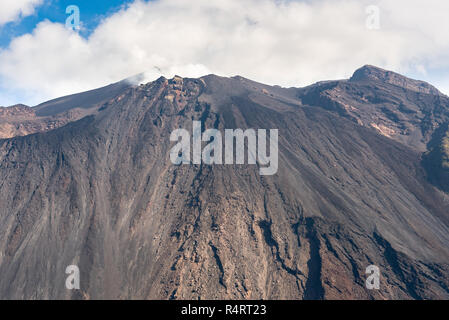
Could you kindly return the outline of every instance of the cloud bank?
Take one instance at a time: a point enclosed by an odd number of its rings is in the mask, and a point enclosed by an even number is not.
[[[320,80],[346,78],[357,68],[365,64],[372,64],[427,80],[438,80],[437,86],[448,94],[449,83],[444,80],[449,70],[449,20],[445,17],[449,9],[449,2],[436,0],[421,1],[417,0],[373,1],[345,0],[288,1],[272,0],[158,0],[149,2],[137,1],[104,20],[86,40],[61,24],[44,21],[38,24],[33,32],[13,40],[8,48],[0,52],[0,106],[20,97],[25,103],[36,104],[44,100],[101,86],[145,71],[149,81],[163,75],[169,77],[175,74],[188,77],[195,77],[210,73],[227,76],[240,75],[265,83],[286,86],[304,86]],[[371,28],[368,23],[372,20],[366,10],[372,4],[379,9],[379,28]]]
[[[42,0],[1,0],[0,5],[0,27],[6,23],[15,21],[21,17],[24,17],[33,14],[36,7],[42,3]]]

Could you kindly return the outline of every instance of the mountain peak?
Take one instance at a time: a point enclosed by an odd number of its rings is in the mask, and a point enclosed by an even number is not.
[[[404,76],[395,72],[386,70],[375,66],[369,65],[365,65],[355,71],[353,75],[350,79],[350,81],[378,81],[394,85],[408,89],[417,92],[430,94],[441,95],[440,91],[431,85],[423,81],[411,79]]]

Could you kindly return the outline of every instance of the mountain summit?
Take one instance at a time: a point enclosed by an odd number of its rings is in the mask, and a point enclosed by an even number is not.
[[[34,108],[14,110],[0,117],[0,127],[28,128],[14,131],[0,142],[0,297],[6,299],[328,299],[449,299],[449,208],[447,182],[447,144],[449,116],[449,98],[396,74],[368,66],[358,70],[350,80],[321,82],[305,88],[283,88],[261,84],[241,77],[227,78],[210,75],[197,79],[184,78],[160,79],[143,85],[119,84],[55,100]],[[200,121],[202,130],[251,129],[279,129],[279,160],[277,173],[270,176],[259,175],[259,166],[248,164],[224,165],[202,163],[175,165],[170,161],[171,135],[177,128],[192,132],[192,121]],[[74,264],[80,269],[80,290],[69,290],[65,287],[66,267]],[[366,287],[367,270],[373,266],[380,270],[380,287],[373,290]]]
[[[411,79],[397,73],[390,71],[385,70],[374,66],[366,65],[361,68],[355,71],[353,75],[350,80],[353,81],[380,81],[386,83],[392,84],[406,89],[418,92],[431,94],[436,95],[441,95],[440,91],[431,85],[425,82]]]

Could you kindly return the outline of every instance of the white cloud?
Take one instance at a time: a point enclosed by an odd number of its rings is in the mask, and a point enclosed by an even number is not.
[[[422,10],[422,2],[417,0],[373,1],[344,0],[290,1],[268,0],[156,0],[149,3],[138,1],[103,21],[87,40],[65,29],[63,25],[44,21],[30,34],[15,39],[7,50],[0,52],[0,86],[6,87],[14,93],[21,92],[27,103],[37,103],[47,99],[104,85],[144,71],[153,79],[161,75],[199,76],[208,73],[223,75],[240,75],[266,83],[288,86],[302,86],[321,80],[349,77],[354,70],[364,64],[372,64],[405,73],[422,75],[423,79],[432,80],[431,70],[449,69],[449,19],[444,18],[449,9],[449,1],[426,0],[426,10]],[[369,5],[377,5],[380,10],[380,30],[369,30],[366,26],[367,15],[364,8]]]
[[[24,17],[33,14],[36,7],[42,3],[42,0],[1,0],[0,5],[0,28],[4,24],[10,22],[15,21],[21,17]]]

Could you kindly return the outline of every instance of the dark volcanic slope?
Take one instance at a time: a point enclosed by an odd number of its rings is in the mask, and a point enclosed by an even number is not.
[[[23,105],[17,105],[5,108],[0,107],[0,139],[24,136],[39,132],[46,132],[63,126],[71,122],[79,120],[86,116],[95,114],[103,103],[119,97],[128,88],[132,87],[131,83],[136,82],[142,78],[142,74],[98,89],[71,95],[45,102],[33,108]]]
[[[37,116],[50,116],[71,110],[77,108],[88,109],[94,107],[100,103],[104,102],[118,96],[126,89],[132,86],[131,79],[127,79],[101,88],[100,88],[81,93],[71,95],[51,100],[39,105],[34,108]]]
[[[285,299],[361,298],[392,299],[449,298],[449,196],[431,183],[421,156],[434,136],[434,146],[444,146],[444,134],[439,145],[436,132],[447,120],[448,106],[446,97],[434,92],[422,92],[403,83],[357,77],[349,81],[321,83],[304,89],[287,89],[265,86],[240,77],[230,78],[209,76],[199,79],[161,79],[143,86],[127,88],[122,98],[105,102],[98,113],[49,132],[0,141],[0,298],[77,298],[214,299],[218,298]],[[178,127],[191,129],[192,119],[201,120],[206,128],[279,128],[279,172],[273,176],[260,176],[256,165],[171,165],[169,134]],[[65,288],[65,267],[76,263],[81,271],[81,291],[70,291]],[[379,266],[381,273],[380,290],[366,290],[365,285],[365,268],[372,264]],[[446,168],[435,155],[432,169]],[[403,126],[404,130],[397,134],[389,131]]]

